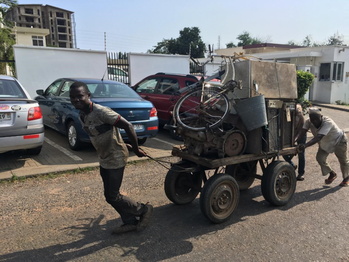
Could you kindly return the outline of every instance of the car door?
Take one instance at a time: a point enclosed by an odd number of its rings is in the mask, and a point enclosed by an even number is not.
[[[79,111],[72,104],[70,100],[70,86],[76,81],[69,79],[65,79],[61,84],[56,97],[54,98],[56,103],[54,105],[51,110],[51,114],[55,120],[54,124],[56,129],[65,134],[67,130],[67,121],[73,120],[76,126],[80,126],[80,121],[78,120],[79,116]]]
[[[177,78],[165,77],[156,77],[154,78],[150,78],[145,80],[138,85],[135,89],[138,94],[145,99],[152,102],[158,112],[158,116],[159,120],[163,122],[168,122],[171,117],[170,109],[171,111],[176,101],[175,97],[175,93],[179,90],[179,84]]]
[[[55,124],[57,117],[55,111],[53,110],[57,105],[56,106],[57,100],[57,94],[63,81],[63,79],[58,79],[48,86],[43,95],[36,97],[36,99],[38,102],[42,111],[43,115],[43,119],[44,125],[48,126],[54,129],[58,129],[57,128]]]

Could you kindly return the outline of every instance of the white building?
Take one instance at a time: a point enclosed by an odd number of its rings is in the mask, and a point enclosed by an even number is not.
[[[49,29],[38,28],[34,28],[20,27],[15,26],[12,30],[12,31],[15,36],[16,42],[17,45],[36,46],[46,46],[46,38],[45,38],[49,33]]]

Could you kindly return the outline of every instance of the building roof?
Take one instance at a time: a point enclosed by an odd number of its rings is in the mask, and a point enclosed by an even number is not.
[[[284,44],[266,43],[262,43],[260,44],[256,44],[243,46],[243,49],[250,49],[266,47],[273,48],[280,48],[289,49],[298,48],[302,48],[302,46],[292,45]]]
[[[53,8],[59,10],[66,11],[64,12],[75,13],[73,12],[72,11],[57,7],[49,5],[37,4],[19,4],[16,6],[24,6],[22,7],[29,6],[37,6],[48,7]]]

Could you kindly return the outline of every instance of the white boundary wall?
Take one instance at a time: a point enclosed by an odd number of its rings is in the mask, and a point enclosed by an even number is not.
[[[170,73],[185,74],[189,74],[190,70],[190,65],[189,61],[190,57],[187,55],[175,55],[153,54],[129,53],[130,75],[130,85],[132,86],[136,84],[136,83],[149,75],[155,74],[159,72]]]
[[[14,49],[17,78],[29,93],[32,98],[37,97],[36,90],[39,89],[45,89],[55,80],[62,77],[71,77],[102,78],[107,69],[107,56],[105,51],[97,51],[73,49],[59,48],[41,47],[23,46],[15,45]],[[109,75],[105,74],[105,79],[107,79]]]

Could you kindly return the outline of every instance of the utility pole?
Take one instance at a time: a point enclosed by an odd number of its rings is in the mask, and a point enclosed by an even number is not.
[[[104,32],[104,50],[106,51],[107,50],[106,47],[106,32]]]

